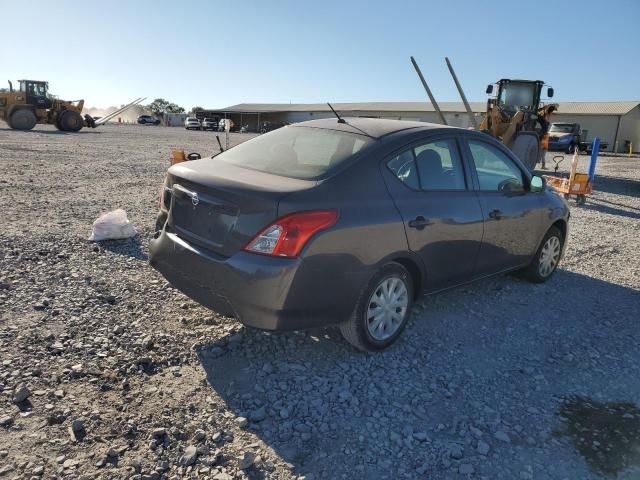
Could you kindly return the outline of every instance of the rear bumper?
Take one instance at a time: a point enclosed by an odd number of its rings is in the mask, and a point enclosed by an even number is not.
[[[197,302],[223,315],[237,317],[244,325],[267,330],[300,330],[343,322],[351,315],[361,288],[369,274],[368,270],[355,273],[343,272],[340,261],[328,259],[316,262],[299,258],[293,259],[279,258],[257,255],[241,251],[228,258],[217,256],[183,240],[175,234],[163,230],[158,238],[150,244],[150,264],[164,276],[172,285]]]

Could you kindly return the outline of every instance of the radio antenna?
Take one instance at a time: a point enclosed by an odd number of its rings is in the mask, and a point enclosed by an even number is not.
[[[337,118],[338,119],[338,123],[346,123],[346,121],[339,116],[339,115],[328,101],[327,104]]]

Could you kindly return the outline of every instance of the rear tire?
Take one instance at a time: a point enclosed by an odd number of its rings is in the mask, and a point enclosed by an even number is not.
[[[73,110],[66,110],[61,114],[59,122],[61,127],[62,131],[76,132],[82,129],[84,125],[84,120],[81,115],[77,112]]]
[[[522,272],[525,279],[533,283],[542,283],[549,279],[555,271],[560,261],[565,238],[557,227],[551,227],[543,239],[530,265],[526,268]]]
[[[28,109],[23,108],[18,110],[14,111],[10,117],[8,124],[12,129],[23,130],[30,130],[34,128],[37,122],[37,119],[35,115],[32,111]]]
[[[414,293],[414,288],[411,276],[405,267],[395,262],[391,262],[384,265],[361,290],[353,313],[350,319],[338,326],[345,340],[359,350],[367,352],[375,352],[388,347],[397,339],[404,329],[410,314]]]

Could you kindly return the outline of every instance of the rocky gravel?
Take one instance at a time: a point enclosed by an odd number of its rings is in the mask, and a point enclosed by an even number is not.
[[[41,478],[382,479],[583,479],[640,478],[640,322],[640,158],[601,158],[595,194],[581,207],[572,202],[570,242],[561,268],[549,282],[535,286],[512,276],[503,276],[424,298],[416,304],[407,330],[394,347],[369,356],[352,350],[334,329],[281,334],[256,331],[207,310],[174,289],[147,264],[148,245],[152,235],[159,189],[172,147],[209,154],[217,150],[216,134],[158,127],[110,125],[69,135],[41,125],[32,132],[15,132],[0,127],[0,478]],[[91,224],[101,213],[123,207],[140,235],[128,240],[89,243]],[[252,136],[231,134],[232,145]]]

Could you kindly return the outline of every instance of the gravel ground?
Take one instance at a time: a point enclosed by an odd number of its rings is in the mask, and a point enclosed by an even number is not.
[[[599,164],[596,190],[583,207],[572,205],[570,244],[560,270],[547,284],[533,285],[508,275],[420,299],[398,344],[383,353],[368,356],[351,350],[334,329],[302,333],[272,334],[247,329],[234,320],[216,316],[173,289],[147,263],[148,246],[153,230],[158,190],[172,147],[208,154],[216,151],[215,134],[157,127],[107,126],[70,135],[41,125],[33,132],[10,132],[3,123],[0,136],[0,478],[300,478],[557,479],[640,478],[640,328],[638,321],[640,298],[640,158],[603,158]],[[96,244],[87,242],[93,220],[102,212],[124,207],[140,235],[134,239]],[[251,136],[231,134],[233,145]]]

